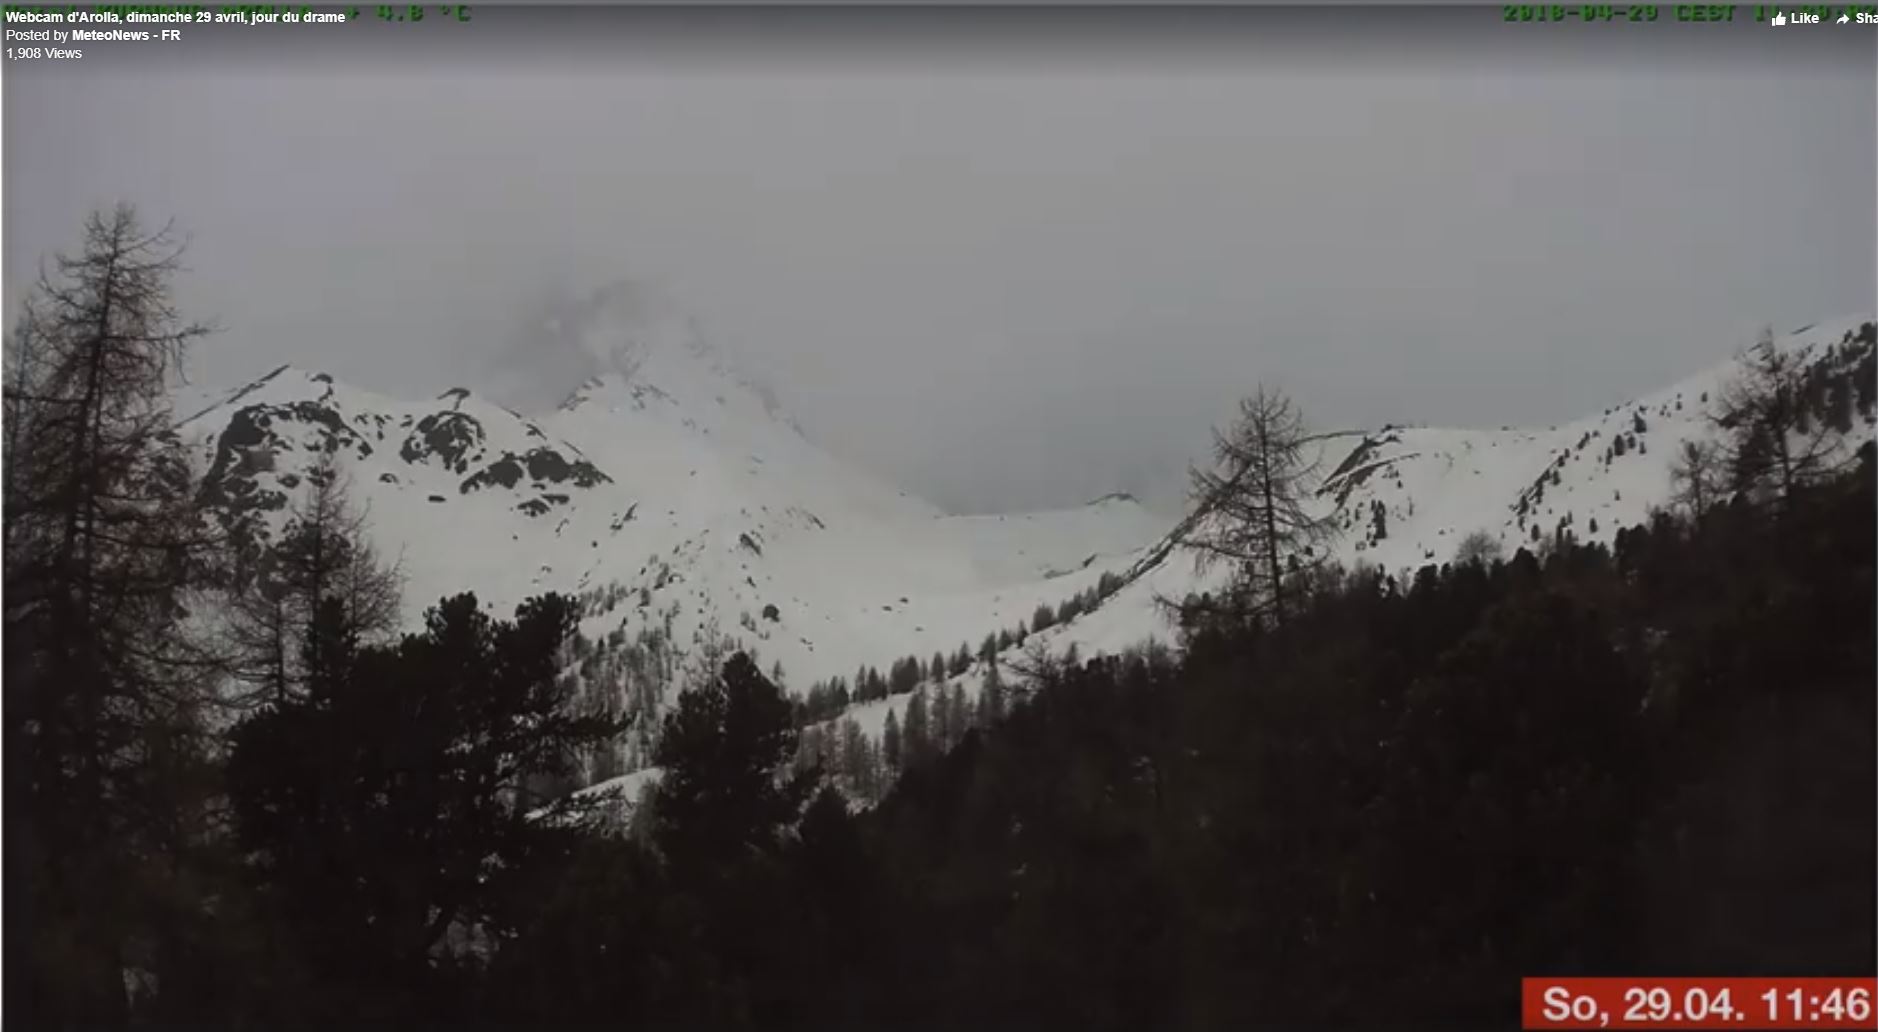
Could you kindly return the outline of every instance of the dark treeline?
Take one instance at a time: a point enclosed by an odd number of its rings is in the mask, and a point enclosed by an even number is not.
[[[964,676],[976,661],[994,670],[1002,653],[1026,644],[1031,628],[1041,631],[1069,621],[1096,608],[1124,585],[1124,578],[1112,572],[1102,572],[1096,584],[1069,597],[1053,609],[1046,603],[1039,603],[1030,621],[1020,621],[1014,630],[1009,628],[986,635],[975,652],[966,642],[950,655],[937,651],[929,661],[910,655],[894,661],[885,677],[875,667],[863,666],[856,671],[852,682],[839,676],[812,684],[794,705],[796,723],[803,726],[825,722],[840,716],[850,705],[870,702],[910,693],[928,681],[937,684]]]
[[[733,659],[714,688],[684,694],[659,749],[670,775],[629,838],[570,835],[527,880],[509,931],[485,957],[468,950],[382,990],[423,1019],[522,1025],[633,1023],[664,1027],[1205,1027],[1435,1024],[1505,1026],[1516,1012],[1518,977],[1534,973],[1863,973],[1873,968],[1874,842],[1873,471],[1869,446],[1855,474],[1799,490],[1782,512],[1741,502],[1623,532],[1613,549],[1567,543],[1546,557],[1424,568],[1408,584],[1326,572],[1297,585],[1300,600],[1285,628],[1196,626],[1183,658],[1153,650],[1045,671],[993,731],[971,730],[953,750],[913,759],[881,806],[858,817],[810,771],[783,778],[793,734],[782,697],[746,660]]]
[[[871,977],[894,981],[883,1021],[953,1025],[1009,1019],[1052,1027],[1510,1025],[1522,974],[1868,973],[1872,968],[1878,748],[1874,742],[1873,471],[1869,444],[1856,475],[1797,493],[1784,515],[1736,502],[1690,523],[1666,517],[1620,534],[1614,549],[1566,543],[1547,558],[1424,569],[1405,586],[1367,576],[1320,575],[1283,631],[1201,628],[1180,663],[1146,656],[1094,662],[1055,675],[1002,725],[927,769],[911,771],[862,828],[902,928]]]
[[[803,742],[798,706],[745,653],[731,655],[677,696],[650,750],[664,777],[620,826],[579,795],[551,797],[582,756],[628,729],[578,702],[575,603],[549,594],[498,620],[466,594],[433,605],[419,633],[388,633],[395,573],[378,566],[337,488],[318,484],[270,552],[203,521],[165,400],[164,380],[201,327],[181,321],[167,301],[174,246],[123,209],[91,220],[83,255],[59,262],[9,342],[5,433],[6,973],[10,1019],[23,1028],[334,1028],[1322,1027],[1512,1025],[1522,974],[1868,974],[1872,969],[1878,755],[1874,734],[1874,446],[1843,467],[1816,435],[1838,387],[1804,394],[1773,351],[1727,403],[1727,451],[1678,465],[1680,512],[1619,533],[1611,549],[1558,535],[1545,551],[1426,567],[1405,581],[1296,558],[1320,527],[1285,517],[1303,468],[1288,401],[1261,393],[1222,449],[1241,470],[1221,481],[1214,555],[1243,566],[1230,593],[1183,607],[1183,646],[1079,662],[1035,650],[1007,686],[991,635],[980,702],[918,685],[971,666],[967,651],[858,672],[855,686],[902,683],[914,696],[878,746],[844,731],[836,772]],[[846,792],[881,802],[856,814]]]
[[[656,756],[669,773],[625,836],[517,822],[504,838],[478,839],[478,799],[378,784],[392,807],[379,819],[319,816],[284,802],[242,828],[252,853],[203,927],[202,970],[165,973],[148,1014],[192,1022],[386,1022],[522,1027],[616,1024],[662,1027],[1290,1027],[1421,1024],[1505,1027],[1526,973],[1860,974],[1873,968],[1874,844],[1873,469],[1869,445],[1855,474],[1799,490],[1782,512],[1740,503],[1624,531],[1613,549],[1567,543],[1546,557],[1424,568],[1408,583],[1326,572],[1302,583],[1285,628],[1196,626],[1181,658],[1157,649],[1042,671],[993,730],[971,729],[952,751],[913,758],[880,806],[859,816],[814,771],[791,768],[795,732],[784,695],[741,655],[708,687],[683,693]],[[475,697],[502,692],[442,671],[452,609],[446,605],[427,639],[406,642],[413,675]],[[389,702],[346,723],[391,750],[420,731],[416,709]],[[491,640],[526,655],[551,632],[552,610],[539,610]],[[502,845],[502,880],[465,877],[479,851]],[[459,934],[427,939],[445,899],[459,901]]]

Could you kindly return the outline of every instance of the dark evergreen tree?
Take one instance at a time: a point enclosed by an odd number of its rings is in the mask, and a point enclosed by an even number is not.
[[[1826,427],[1836,434],[1846,434],[1851,432],[1853,411],[1852,398],[1854,393],[1851,378],[1834,378],[1827,387],[1826,392],[1825,410],[1821,418]]]
[[[825,682],[816,682],[795,705],[795,722],[799,727],[819,720],[827,706],[829,694]]]
[[[817,785],[813,773],[788,777],[783,768],[796,745],[782,696],[744,653],[729,657],[717,679],[682,693],[666,724],[654,759],[665,771],[653,802],[652,840],[666,860],[676,904],[689,908],[687,942],[699,946],[710,963],[703,984],[694,987],[670,1022],[683,1025],[776,1024],[793,1011],[811,958],[791,944],[805,921],[788,882],[790,834]],[[839,733],[823,736],[822,772],[842,769],[843,751]]]
[[[873,755],[857,722],[850,717],[842,721],[839,727],[841,762],[839,769],[849,788],[859,797],[869,800],[876,798],[877,780]]]
[[[946,724],[954,745],[962,739],[971,726],[975,711],[968,702],[962,685],[954,684],[945,692]]]
[[[1003,719],[1006,707],[1006,690],[996,665],[987,668],[977,701],[977,724],[982,727],[990,727]]]
[[[963,674],[970,668],[972,661],[971,651],[968,644],[962,642],[957,652],[953,655],[949,672],[954,678]]]
[[[896,661],[890,668],[888,689],[893,694],[903,694],[914,689],[922,680],[919,670],[919,661],[914,657],[909,656]]]
[[[950,750],[957,740],[957,730],[951,723],[952,714],[948,706],[946,693],[943,688],[938,688],[931,694],[931,703],[928,709],[931,731],[931,741],[935,750],[942,754]],[[926,694],[922,689],[922,697]]]
[[[935,752],[934,732],[924,691],[915,691],[908,701],[902,729],[903,741],[903,766],[912,767],[928,761]]]
[[[673,712],[667,715],[654,762],[664,770],[657,801],[656,839],[660,848],[675,865],[707,867],[714,862],[776,847],[783,829],[793,824],[807,795],[804,787],[779,781],[778,773],[795,749],[795,733],[787,718],[787,704],[779,690],[762,675],[744,652],[728,659],[719,678],[681,693]]]
[[[619,732],[617,723],[566,714],[566,689],[557,679],[560,650],[574,628],[575,614],[569,601],[553,594],[522,604],[513,623],[492,621],[469,595],[460,595],[429,611],[425,633],[409,636],[395,648],[364,648],[339,598],[325,599],[303,646],[310,657],[305,694],[269,704],[235,728],[227,776],[237,829],[267,885],[267,896],[311,968],[335,990],[322,1004],[329,1019],[387,1018],[420,1004],[415,992],[430,986],[430,959],[453,927],[487,927],[498,918],[496,901],[508,878],[519,877],[555,837],[554,827],[528,816],[546,801],[529,798],[526,785],[532,774],[565,775],[577,751]],[[579,806],[568,798],[556,810]]]
[[[898,771],[902,764],[902,740],[899,722],[895,713],[889,709],[883,726],[882,743],[883,760],[887,769],[890,774]]]

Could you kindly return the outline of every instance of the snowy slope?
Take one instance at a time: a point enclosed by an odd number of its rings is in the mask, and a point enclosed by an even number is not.
[[[682,314],[630,287],[598,293],[574,330],[601,370],[554,411],[526,418],[458,387],[418,402],[387,398],[307,371],[286,367],[187,416],[183,427],[198,455],[206,497],[226,523],[263,541],[276,540],[319,452],[336,454],[383,554],[402,561],[408,625],[441,595],[471,589],[498,613],[543,590],[586,595],[591,605],[581,631],[589,641],[630,641],[653,629],[682,657],[714,633],[733,636],[782,668],[796,687],[906,655],[948,651],[1087,587],[1166,532],[1166,523],[1123,496],[1061,512],[957,518],[839,462],[811,443],[762,388],[744,379],[708,346]]]
[[[1740,368],[1732,359],[1667,388],[1568,424],[1540,429],[1393,428],[1330,434],[1316,463],[1322,478],[1316,497],[1324,515],[1334,518],[1341,532],[1330,546],[1332,558],[1347,567],[1368,563],[1403,578],[1421,565],[1451,561],[1462,537],[1479,530],[1499,541],[1507,556],[1554,534],[1562,524],[1578,541],[1611,543],[1619,530],[1647,521],[1651,510],[1670,503],[1672,458],[1685,440],[1713,441],[1719,433],[1707,415]],[[1139,552],[1126,584],[1091,612],[1034,636],[1058,656],[1074,645],[1084,657],[1117,653],[1153,637],[1166,642],[1172,636],[1161,601],[1219,587],[1225,571],[1198,572],[1175,534]],[[1870,380],[1875,327],[1862,316],[1817,324],[1776,339],[1776,345],[1802,362]],[[855,706],[847,712],[869,736],[878,736],[889,711],[903,719],[910,694]],[[1874,437],[1878,408],[1852,412],[1853,430],[1838,441],[1842,456]],[[974,701],[983,679],[982,663],[946,684],[960,683]],[[1613,442],[1624,439],[1621,455]]]
[[[783,667],[790,687],[970,644],[1096,586],[1104,574],[1128,579],[1096,609],[1033,638],[1059,654],[1073,644],[1087,657],[1171,634],[1159,601],[1214,587],[1221,573],[1198,574],[1175,529],[1123,495],[1060,512],[955,517],[839,462],[807,440],[770,395],[717,356],[682,315],[628,287],[596,295],[573,328],[599,372],[555,410],[527,418],[459,388],[426,400],[394,400],[289,367],[204,406],[183,424],[199,455],[204,495],[228,525],[265,541],[277,537],[318,451],[337,455],[382,552],[402,561],[408,625],[441,595],[471,589],[499,614],[546,589],[580,595],[586,604],[578,661],[583,684],[645,718],[623,769],[643,764],[653,719],[682,686],[685,665],[708,640],[727,636]],[[1341,527],[1332,557],[1397,573],[1451,558],[1462,536],[1484,530],[1510,553],[1565,526],[1577,539],[1607,541],[1670,499],[1669,463],[1682,440],[1715,437],[1706,412],[1737,370],[1732,360],[1657,392],[1560,427],[1484,430],[1413,427],[1332,434],[1323,445],[1317,502]],[[1872,332],[1860,318],[1807,327],[1777,342],[1809,361],[1843,362],[1852,341],[1868,356]],[[908,700],[900,695],[848,711],[870,735]],[[1870,408],[1862,410],[1844,447],[1873,436]],[[959,680],[975,693],[983,672],[977,663]]]
[[[1507,555],[1551,536],[1563,525],[1577,541],[1611,543],[1619,530],[1647,521],[1651,509],[1668,506],[1672,492],[1670,465],[1684,440],[1715,441],[1720,433],[1709,418],[1713,405],[1741,370],[1736,357],[1668,387],[1565,425],[1542,428],[1462,429],[1415,427],[1329,435],[1317,464],[1322,478],[1317,500],[1324,514],[1333,517],[1342,532],[1330,546],[1332,558],[1349,568],[1365,563],[1400,576],[1427,563],[1450,562],[1462,538],[1478,530],[1498,540]],[[1175,540],[1146,551],[1136,577],[1095,611],[1046,634],[1059,652],[1074,641],[1084,655],[1118,651],[1152,633],[1167,633],[1155,601],[1216,587],[1220,573],[1201,576]],[[1805,366],[1869,380],[1874,328],[1868,316],[1820,322],[1775,339],[1776,346]],[[1852,412],[1852,431],[1839,440],[1840,453],[1846,456],[1874,436],[1878,412]]]
[[[1427,428],[1397,429],[1366,435],[1333,464],[1324,489],[1344,502],[1338,507],[1345,529],[1339,553],[1346,563],[1365,561],[1392,572],[1451,559],[1462,536],[1482,530],[1499,540],[1507,553],[1549,537],[1563,524],[1578,541],[1611,543],[1620,529],[1647,521],[1650,510],[1670,502],[1672,461],[1685,440],[1714,441],[1718,435],[1709,414],[1740,367],[1733,359],[1667,388],[1567,424],[1543,429],[1459,430]],[[1851,318],[1813,325],[1775,341],[1803,364],[1822,362],[1839,367],[1832,349],[1859,341],[1866,319]],[[1855,427],[1842,444],[1847,453],[1872,435],[1873,418],[1870,413],[1853,415]],[[1868,327],[1861,348],[1871,348]]]

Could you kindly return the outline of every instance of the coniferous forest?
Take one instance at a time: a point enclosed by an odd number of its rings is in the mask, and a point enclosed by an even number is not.
[[[1785,394],[1742,395],[1733,489],[1617,534],[1613,548],[1560,536],[1541,549],[1425,566],[1407,579],[1316,565],[1254,578],[1282,607],[1207,598],[1182,603],[1180,645],[1012,672],[997,712],[940,749],[911,752],[878,805],[863,810],[798,751],[799,708],[749,655],[735,654],[669,709],[653,757],[666,776],[625,828],[598,819],[575,796],[535,797],[620,725],[569,709],[559,663],[575,622],[570,601],[550,594],[496,616],[467,595],[434,602],[420,632],[394,638],[377,625],[388,581],[351,521],[317,510],[266,555],[197,528],[163,389],[195,327],[169,306],[170,242],[123,210],[93,220],[84,255],[69,262],[14,332],[6,407],[6,991],[13,1021],[30,1028],[962,1028],[1516,1027],[1520,976],[1541,974],[1868,975],[1874,968],[1878,811],[1874,644],[1875,453],[1804,476],[1754,428]],[[234,597],[248,632],[233,644],[196,633],[205,606]],[[234,669],[257,690],[232,700],[219,688]]]

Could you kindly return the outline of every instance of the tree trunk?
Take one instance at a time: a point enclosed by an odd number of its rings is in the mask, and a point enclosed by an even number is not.
[[[1265,506],[1264,513],[1268,574],[1270,578],[1274,625],[1282,629],[1284,618],[1284,600],[1278,546],[1278,536],[1273,485],[1272,458],[1269,436],[1261,431],[1260,440],[1265,468],[1261,486]]]

